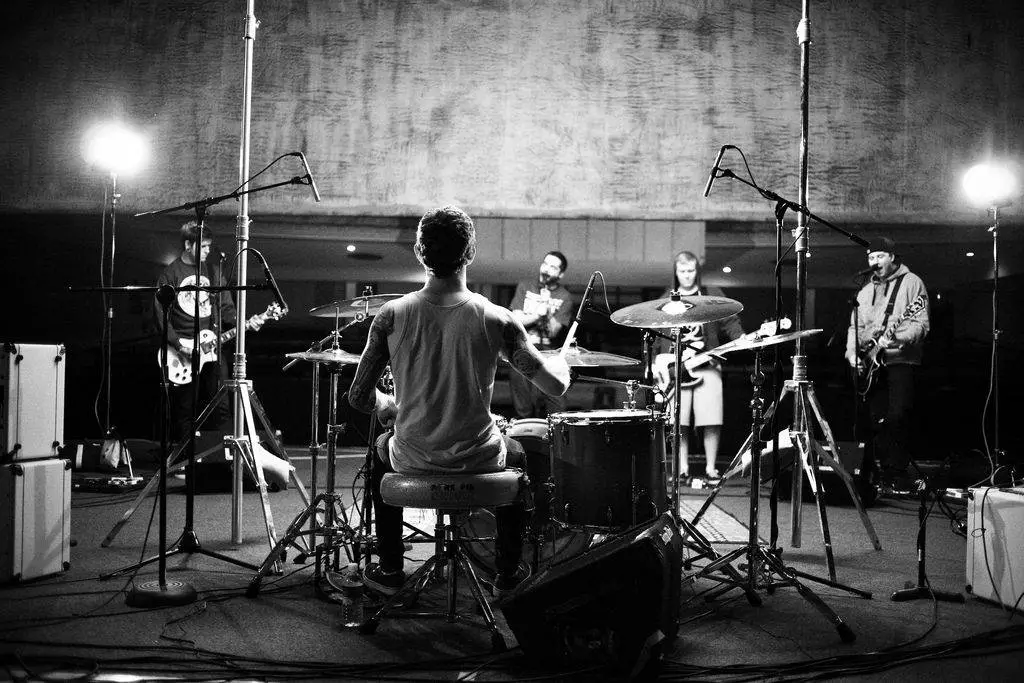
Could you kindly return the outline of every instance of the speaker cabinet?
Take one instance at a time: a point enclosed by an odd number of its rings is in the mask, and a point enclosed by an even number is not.
[[[968,502],[966,571],[967,591],[980,598],[1000,603],[1009,608],[1024,609],[1024,549],[1024,487],[1000,489],[985,487],[969,489]]]
[[[677,635],[680,597],[682,540],[674,520],[666,513],[656,520],[633,528],[590,549],[582,554],[553,565],[521,584],[502,604],[504,616],[527,656],[550,661],[595,664],[599,661],[621,674],[636,676],[657,668],[661,659],[663,642]]]

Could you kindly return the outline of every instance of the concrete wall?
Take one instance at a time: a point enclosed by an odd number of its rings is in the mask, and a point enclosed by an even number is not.
[[[700,198],[702,186],[718,146],[727,142],[743,148],[758,181],[782,193],[797,195],[799,136],[799,52],[795,36],[801,3],[758,0],[668,2],[661,0],[381,0],[375,1],[279,0],[256,2],[260,26],[255,40],[252,151],[254,171],[281,153],[306,149],[326,199],[316,206],[301,188],[278,189],[253,200],[254,212],[413,215],[438,202],[459,202],[477,215],[700,219],[764,217],[763,201],[738,182],[720,182],[710,200]],[[29,210],[93,208],[102,195],[100,174],[83,163],[80,142],[89,123],[118,116],[144,129],[153,147],[149,167],[136,178],[121,178],[127,210],[153,208],[233,189],[237,179],[242,77],[242,1],[150,0],[103,2],[41,1],[2,9],[0,138],[0,208]],[[1020,79],[1024,4],[1001,1],[846,0],[811,3],[810,199],[834,218],[903,221],[974,219],[959,197],[959,176],[966,166],[988,153],[1019,155],[1024,137],[1024,83]],[[300,173],[296,158],[263,178],[282,179]],[[733,153],[725,163],[740,171],[743,162]]]

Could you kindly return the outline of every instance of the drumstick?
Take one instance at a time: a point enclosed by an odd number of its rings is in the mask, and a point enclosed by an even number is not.
[[[570,347],[575,340],[575,336],[578,325],[578,321],[574,321],[571,326],[562,347],[560,351],[560,356],[564,357]]]

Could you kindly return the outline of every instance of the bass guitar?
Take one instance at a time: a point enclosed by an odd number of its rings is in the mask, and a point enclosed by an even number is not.
[[[191,356],[193,345],[193,339],[179,338],[180,343],[186,348],[187,352],[183,353],[176,348],[168,346],[167,351],[168,377],[170,382],[176,385],[185,385],[190,383],[192,379]],[[206,363],[217,359],[218,336],[211,330],[201,330],[199,340],[200,362],[200,371]],[[279,320],[287,314],[287,309],[283,309],[275,302],[268,306],[264,312],[253,316],[246,321],[246,328],[251,329],[258,324],[271,320]],[[233,340],[237,334],[237,327],[220,334],[219,340],[220,345]],[[162,352],[158,350],[157,357],[158,364],[162,369],[163,357]]]
[[[879,342],[891,342],[894,338],[896,330],[905,322],[916,317],[927,305],[927,297],[923,294],[919,294],[903,312],[885,328],[882,333],[867,340],[861,344],[858,352],[859,392],[862,397],[866,397],[871,388],[876,377],[876,372],[884,363],[883,349]]]

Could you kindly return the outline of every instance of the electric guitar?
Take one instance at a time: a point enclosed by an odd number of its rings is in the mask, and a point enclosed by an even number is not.
[[[792,324],[788,318],[784,318],[780,321],[769,321],[762,324],[757,330],[720,345],[716,348],[683,358],[683,366],[680,371],[679,386],[684,389],[699,385],[704,379],[692,376],[691,371],[705,365],[713,360],[722,360],[725,353],[747,348],[749,344],[762,338],[775,335],[790,328]],[[675,380],[674,373],[675,353],[664,353],[656,355],[652,365],[661,372],[655,372],[655,384],[665,393],[667,403],[672,401],[675,391]]]
[[[191,355],[193,344],[193,339],[178,338],[182,345],[187,349],[187,353],[183,354],[176,348],[168,346],[167,351],[168,377],[171,383],[178,385],[188,384],[192,381]],[[218,336],[211,330],[201,330],[200,335],[200,371],[207,362],[216,360],[217,356]],[[253,316],[246,321],[246,328],[251,329],[254,325],[270,320],[278,320],[287,314],[287,309],[283,309],[275,302],[268,306],[265,312]],[[235,338],[237,331],[237,327],[220,334],[219,340],[220,344],[228,342]],[[163,367],[163,352],[157,351],[158,366]]]
[[[917,316],[927,305],[927,296],[920,293],[901,314],[898,318],[891,322],[882,333],[862,343],[858,351],[858,358],[860,366],[858,370],[860,387],[859,394],[865,398],[872,387],[878,368],[884,364],[884,357],[883,350],[879,343],[883,340],[892,342],[896,330],[905,322]]]

